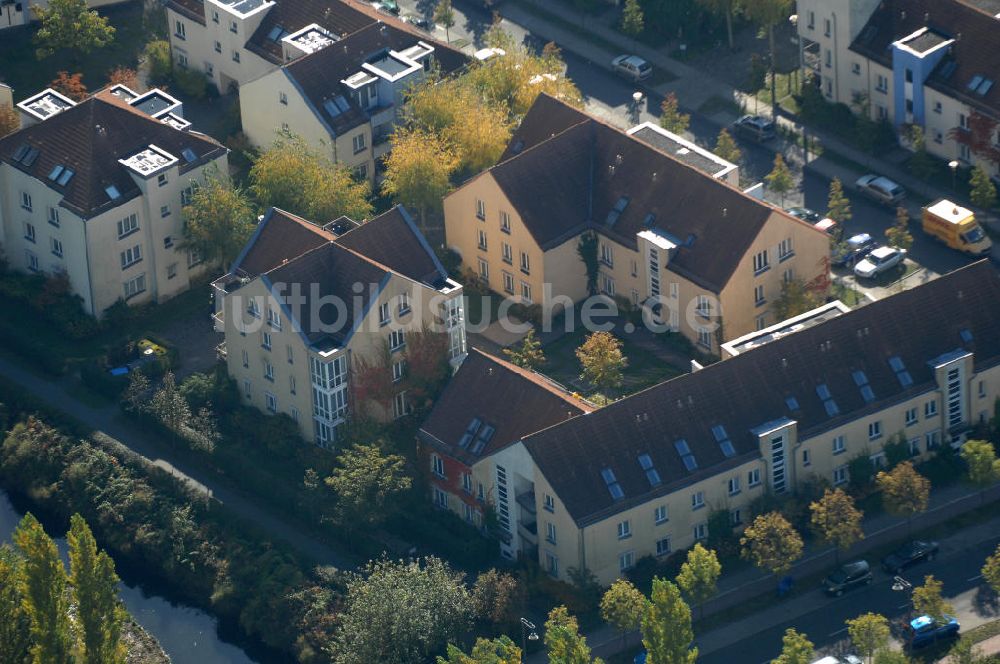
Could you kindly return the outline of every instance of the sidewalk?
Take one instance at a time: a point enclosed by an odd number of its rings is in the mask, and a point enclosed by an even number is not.
[[[1000,635],[986,639],[975,645],[973,651],[984,657],[990,655],[1000,654]],[[938,661],[938,664],[960,664],[956,661],[953,661],[952,657],[948,656]]]

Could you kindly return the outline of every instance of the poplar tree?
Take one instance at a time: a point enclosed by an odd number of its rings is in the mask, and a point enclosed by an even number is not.
[[[33,515],[29,513],[23,517],[14,534],[14,543],[24,558],[23,573],[19,581],[25,609],[30,619],[30,631],[33,643],[30,650],[32,661],[37,664],[68,664],[71,660],[72,641],[68,612],[69,603],[66,588],[66,573],[56,545]]]

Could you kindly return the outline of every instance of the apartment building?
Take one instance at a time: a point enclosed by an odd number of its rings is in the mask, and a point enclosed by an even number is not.
[[[217,319],[225,330],[224,352],[229,373],[237,383],[244,403],[266,412],[286,414],[298,423],[303,437],[324,446],[334,445],[343,426],[355,415],[386,421],[406,415],[413,405],[408,368],[412,353],[422,352],[413,339],[429,330],[446,335],[447,357],[455,369],[466,356],[462,287],[449,277],[404,208],[397,207],[361,225],[343,217],[322,227],[280,210],[270,209],[228,274],[216,281]]]
[[[36,20],[36,16],[32,10],[34,6],[48,7],[48,0],[38,0],[29,2],[22,0],[1,0],[0,5],[0,30],[8,28],[26,25]],[[120,3],[125,0],[86,0],[86,6],[91,9]]]
[[[1000,52],[997,48],[997,3],[986,0],[799,0],[797,25],[803,68],[818,75],[820,88],[829,101],[847,104],[857,113],[864,107],[858,102],[863,98],[873,119],[890,121],[899,131],[911,124],[923,127],[928,151],[946,160],[958,160],[967,165],[980,165],[996,176],[1000,162],[1000,135],[996,132],[1000,115],[1000,92],[995,83],[1000,74]]]
[[[432,500],[437,507],[452,510],[473,526],[484,527],[483,514],[487,506],[497,504],[490,455],[532,433],[593,410],[590,403],[570,394],[561,386],[542,375],[522,368],[476,349],[470,349],[468,356],[437,400],[434,409],[417,434],[420,456],[428,465]]]
[[[23,129],[0,139],[0,239],[6,258],[14,269],[47,274],[66,273],[73,291],[82,298],[84,311],[99,317],[109,306],[122,299],[130,305],[165,300],[187,289],[205,268],[198,255],[180,248],[183,231],[182,208],[193,188],[209,171],[228,172],[227,149],[213,139],[190,129],[190,123],[183,119],[181,104],[160,89],[140,95],[121,85],[104,90],[78,104],[49,89],[18,103]]]
[[[1000,391],[1000,275],[992,264],[982,261],[917,287],[776,339],[695,372],[671,380],[584,415],[576,416],[501,446],[473,466],[477,482],[486,477],[483,490],[498,514],[501,552],[508,557],[533,556],[553,577],[567,579],[568,568],[588,569],[607,585],[646,556],[664,556],[708,537],[708,517],[713,511],[728,510],[734,529],[750,520],[750,503],[766,492],[787,495],[807,480],[820,479],[836,486],[849,482],[849,461],[863,456],[878,469],[885,464],[884,444],[896,434],[902,434],[914,459],[924,458],[943,445],[962,445],[971,426],[992,416]],[[479,389],[480,402],[463,404],[465,419],[493,407],[491,393]],[[456,429],[448,433],[450,443],[460,435]]]
[[[319,49],[378,20],[371,7],[361,8],[340,0],[241,0],[237,1],[213,0],[166,0],[171,55],[179,65],[203,71],[208,78],[222,92],[234,90],[296,58]]]
[[[492,290],[512,300],[554,312],[588,297],[586,267],[578,252],[581,236],[591,232],[599,238],[597,288],[607,298],[621,298],[651,311],[658,324],[684,334],[708,352],[717,353],[720,343],[775,323],[770,304],[779,296],[783,281],[826,279],[829,238],[812,226],[746,194],[725,181],[617,129],[589,117],[544,94],[529,111],[499,164],[468,181],[444,199],[447,244],[461,256],[463,270],[474,273]]]
[[[240,94],[240,107],[244,132],[255,146],[267,147],[280,131],[301,136],[307,144],[321,150],[334,162],[346,165],[364,179],[374,179],[383,157],[389,150],[389,140],[403,104],[403,93],[411,86],[423,80],[433,66],[442,74],[448,74],[464,66],[467,58],[458,50],[386,23],[372,23],[338,40],[334,48],[319,48],[243,85]],[[296,38],[315,45],[335,42],[333,37],[317,28]]]

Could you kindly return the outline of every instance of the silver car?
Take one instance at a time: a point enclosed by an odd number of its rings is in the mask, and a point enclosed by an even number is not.
[[[647,79],[652,75],[652,67],[648,62],[636,55],[621,55],[614,58],[611,64],[613,69],[617,74],[634,82]]]
[[[895,247],[882,246],[873,250],[862,260],[855,264],[854,269],[855,275],[862,278],[873,278],[902,264],[905,258],[906,251]]]
[[[899,185],[893,181],[885,177],[872,174],[868,174],[863,176],[856,181],[856,187],[859,191],[875,201],[885,205],[894,206],[902,202],[906,195],[905,190]]]

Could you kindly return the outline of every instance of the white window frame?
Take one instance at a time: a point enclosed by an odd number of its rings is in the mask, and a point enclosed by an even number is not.
[[[704,496],[704,491],[698,491],[691,494],[691,500],[692,510],[697,510],[705,507]]]
[[[437,454],[431,454],[431,472],[436,476],[443,479],[446,477],[444,467],[443,459]]]
[[[838,455],[846,451],[846,441],[844,435],[837,435],[832,440],[832,455]]]
[[[632,536],[630,520],[626,519],[617,523],[617,538],[620,540],[628,539]]]
[[[666,505],[658,505],[654,510],[654,525],[660,525],[669,521],[669,514],[668,509]]]

